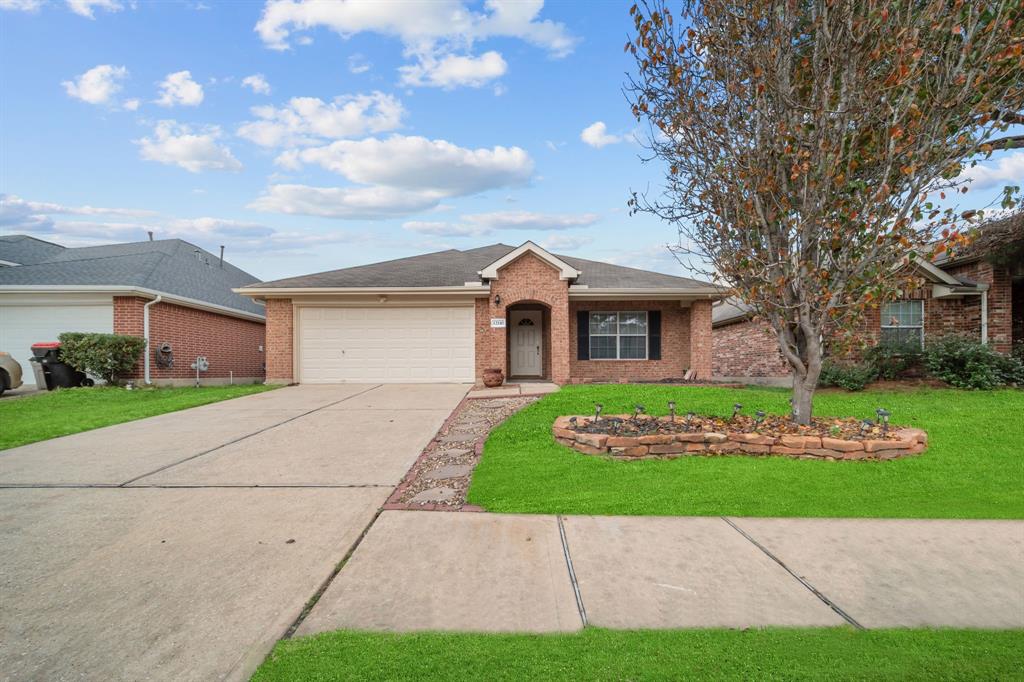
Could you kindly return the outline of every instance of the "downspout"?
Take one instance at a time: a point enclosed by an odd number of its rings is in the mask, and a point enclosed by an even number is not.
[[[981,300],[981,342],[984,346],[988,344],[988,286],[987,286],[980,292]]]
[[[157,294],[156,298],[144,305],[143,326],[144,324],[143,334],[145,342],[144,363],[144,382],[147,386],[151,384],[150,369],[150,307],[162,301],[162,295]]]

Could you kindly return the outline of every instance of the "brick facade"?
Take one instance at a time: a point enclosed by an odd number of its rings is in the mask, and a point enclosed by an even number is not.
[[[695,301],[684,308],[679,301],[569,301],[569,282],[559,278],[559,271],[531,252],[502,267],[497,278],[490,282],[489,296],[475,298],[474,321],[476,382],[481,383],[484,370],[499,367],[509,377],[509,328],[491,328],[491,318],[509,318],[515,310],[541,310],[543,322],[543,378],[560,384],[589,381],[652,381],[683,378],[688,368],[696,369],[698,379],[710,378],[712,373],[711,324],[711,301]],[[581,361],[577,359],[576,313],[581,310],[662,310],[662,359],[655,361]],[[268,299],[266,308],[267,324],[267,382],[290,382],[294,380],[293,365],[293,307],[290,299]]]
[[[502,368],[507,377],[509,370],[508,361],[507,330],[502,328],[490,328],[490,318],[508,318],[508,309],[526,304],[541,304],[546,311],[545,322],[549,325],[544,328],[546,377],[557,383],[568,383],[570,375],[570,348],[568,282],[560,279],[558,271],[544,261],[532,254],[527,254],[500,269],[498,279],[490,282],[490,297],[476,299],[475,325],[476,331],[476,376],[479,381],[485,368]],[[501,304],[495,304],[496,297],[501,299]]]
[[[189,367],[198,355],[207,357],[211,369],[201,374],[201,380],[219,383],[232,378],[237,381],[263,380],[264,374],[264,353],[259,349],[265,345],[265,325],[259,322],[192,308],[161,302],[150,307],[150,376],[155,383],[174,382],[184,383],[195,378],[195,371]],[[144,306],[149,300],[139,297],[113,297],[114,333],[144,336]],[[173,367],[158,367],[155,351],[164,343],[172,344]],[[144,378],[144,365],[141,357],[132,375],[137,380]]]
[[[716,328],[712,331],[713,363],[713,375],[717,377],[754,377],[763,378],[788,376],[790,372],[788,364],[782,357],[776,337],[768,325],[757,321],[744,320]]]
[[[294,339],[294,318],[293,307],[291,299],[280,299],[268,298],[266,302],[267,334],[266,341],[266,356],[267,370],[266,375],[268,383],[292,383],[294,379],[294,369],[293,365],[294,357],[293,345]]]
[[[570,327],[571,351],[570,374],[573,382],[622,382],[642,380],[651,381],[666,379],[682,379],[691,364],[690,308],[683,308],[678,301],[572,301],[570,305]],[[578,311],[651,311],[658,310],[662,312],[661,347],[661,360],[578,360],[576,347]]]

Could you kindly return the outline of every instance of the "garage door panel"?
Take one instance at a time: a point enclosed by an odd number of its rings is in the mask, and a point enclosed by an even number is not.
[[[33,343],[44,341],[55,341],[60,333],[69,331],[111,333],[113,329],[113,308],[111,304],[101,305],[0,305],[0,350],[9,352],[21,364],[24,384],[34,384],[35,378],[29,359],[32,355],[30,347]]]
[[[380,308],[303,307],[298,310],[298,372],[300,381],[308,383],[354,382],[471,382],[474,376],[474,309],[466,307]]]

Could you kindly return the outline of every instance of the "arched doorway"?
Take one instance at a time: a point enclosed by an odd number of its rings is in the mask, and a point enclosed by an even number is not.
[[[551,372],[550,308],[544,304],[533,301],[523,301],[507,307],[507,331],[506,335],[507,349],[506,355],[508,366],[505,371],[510,380],[550,380]]]

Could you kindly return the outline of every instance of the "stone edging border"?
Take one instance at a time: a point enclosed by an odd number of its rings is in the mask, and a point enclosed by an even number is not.
[[[701,432],[621,437],[574,431],[569,420],[574,418],[581,424],[589,423],[593,417],[578,415],[557,417],[551,429],[557,442],[587,455],[603,455],[622,460],[653,459],[666,459],[696,455],[734,455],[783,456],[800,459],[839,460],[889,460],[922,453],[927,447],[927,433],[916,428],[895,429],[896,440],[847,440],[825,437],[793,435],[772,436],[747,432]],[[632,415],[608,415],[613,417],[630,418]]]

